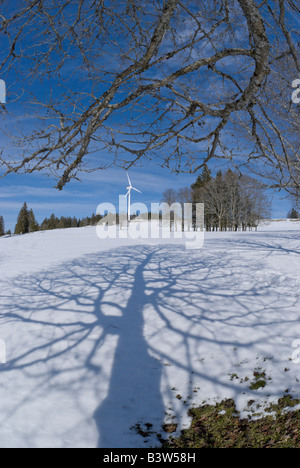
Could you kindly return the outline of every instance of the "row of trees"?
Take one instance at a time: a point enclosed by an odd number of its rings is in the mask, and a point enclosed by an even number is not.
[[[100,216],[94,214],[90,217],[86,217],[82,219],[78,219],[75,217],[62,217],[58,218],[53,213],[49,218],[45,218],[40,226],[36,219],[32,209],[29,209],[25,201],[19,213],[14,233],[17,234],[24,234],[33,232],[41,230],[46,230],[61,229],[75,227],[81,227],[91,225],[96,225],[101,218]]]
[[[92,217],[86,217],[82,219],[78,219],[75,217],[65,217],[63,216],[59,218],[52,214],[49,218],[45,218],[40,227],[41,230],[66,229],[64,228],[82,227],[92,225],[96,225],[101,218],[99,215],[92,214]]]
[[[247,176],[241,176],[229,169],[224,173],[219,170],[214,177],[206,165],[195,182],[191,187],[184,188],[177,191],[169,189],[163,193],[163,201],[171,205],[175,202],[184,203],[204,203],[205,207],[205,228],[209,231],[220,230],[218,231],[231,230],[236,231],[240,229],[244,231],[248,229],[257,228],[260,219],[269,217],[271,205],[261,185],[257,180]]]

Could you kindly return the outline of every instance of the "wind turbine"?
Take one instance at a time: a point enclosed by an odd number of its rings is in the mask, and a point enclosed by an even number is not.
[[[127,188],[128,191],[125,197],[128,197],[128,216],[127,214],[128,222],[130,221],[131,212],[130,214],[131,198],[131,190],[134,190],[140,193],[142,193],[142,192],[132,186],[128,173],[126,172],[129,184],[129,186]]]

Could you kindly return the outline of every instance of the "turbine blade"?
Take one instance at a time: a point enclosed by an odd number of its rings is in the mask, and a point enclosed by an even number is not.
[[[132,189],[140,193],[143,193],[141,191],[133,187],[132,188]]]
[[[126,172],[128,180],[130,186],[132,186],[128,173]]]
[[[125,198],[129,195],[130,191],[129,189],[126,195],[124,195]]]

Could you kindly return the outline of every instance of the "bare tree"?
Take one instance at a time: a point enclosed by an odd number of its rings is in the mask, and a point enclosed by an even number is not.
[[[293,79],[300,71],[297,43],[299,37],[294,17],[300,10],[295,0],[185,0],[75,0],[23,0],[13,4],[7,0],[1,0],[0,29],[2,49],[0,53],[0,73],[8,84],[8,93],[21,93],[21,86],[10,84],[16,77],[24,83],[24,91],[20,102],[27,100],[29,106],[22,129],[13,129],[11,123],[5,134],[16,147],[7,149],[7,140],[3,143],[1,161],[5,173],[43,171],[58,178],[57,188],[61,189],[82,171],[99,169],[114,165],[127,168],[148,158],[155,158],[175,172],[196,172],[213,158],[227,159],[236,169],[246,164],[255,172],[269,180],[270,186],[295,191],[299,190],[299,144],[287,120],[287,109],[294,111],[291,84],[284,90],[278,69],[288,62]],[[277,86],[286,107],[282,114],[282,104],[269,97]]]
[[[226,226],[231,230],[237,231],[240,226],[242,218],[242,211],[241,188],[240,189],[241,180],[237,177],[238,176],[229,169],[226,174],[225,185],[226,183],[226,188],[227,206],[228,204],[227,213]]]
[[[162,202],[165,203],[166,203],[171,206],[172,204],[177,202],[177,194],[175,190],[171,188],[169,188],[164,191],[162,195]]]
[[[245,230],[248,228],[252,230],[253,226],[256,230],[259,223],[262,219],[266,219],[270,217],[271,211],[271,204],[268,198],[265,193],[262,189],[261,184],[256,180],[247,176],[241,176],[239,183],[240,187],[241,219],[242,229]]]
[[[180,206],[184,206],[185,203],[192,203],[193,199],[192,190],[190,187],[184,187],[177,190],[177,196],[176,194],[177,201],[182,205]]]
[[[220,232],[221,231],[227,228],[228,206],[228,196],[226,180],[224,180],[224,177],[220,171],[213,180],[204,187],[205,199],[205,209],[206,213],[210,219],[210,223],[214,229],[218,228]]]
[[[204,203],[205,209],[205,226],[207,231],[214,230],[229,230],[248,229],[257,228],[259,221],[270,216],[270,203],[263,185],[257,180],[251,177],[245,175],[241,176],[237,173],[229,169],[224,174],[219,170],[215,177],[208,173],[204,170],[197,180],[192,186],[194,203],[199,202]]]

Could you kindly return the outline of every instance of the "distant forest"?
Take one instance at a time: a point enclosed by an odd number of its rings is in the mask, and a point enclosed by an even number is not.
[[[33,232],[41,230],[41,231],[59,229],[60,229],[89,226],[90,225],[96,225],[101,218],[101,216],[99,215],[92,214],[92,216],[79,219],[75,217],[58,217],[53,214],[48,218],[45,218],[40,225],[36,220],[33,212],[31,209],[29,210],[25,202],[18,216],[17,223],[15,227],[15,234],[21,234]]]
[[[14,232],[14,234],[24,234],[39,231],[70,228],[87,226],[92,225],[96,225],[102,216],[93,214],[90,216],[80,219],[75,218],[77,217],[65,217],[63,216],[59,218],[53,214],[48,218],[44,219],[40,225],[36,219],[32,209],[29,209],[26,202],[25,202],[20,210]],[[0,215],[0,236],[6,235],[10,235],[12,231],[5,231],[4,219]]]

